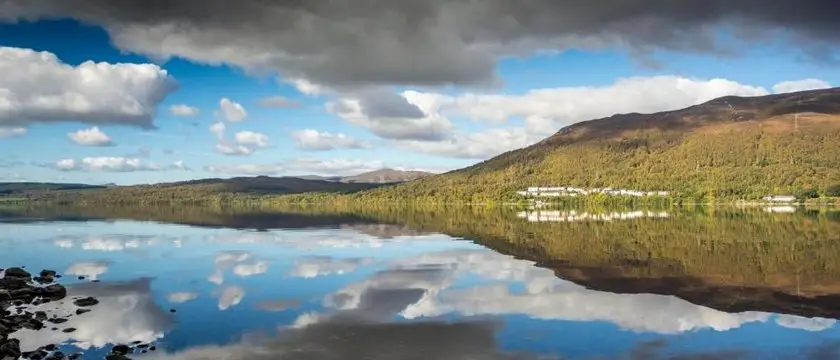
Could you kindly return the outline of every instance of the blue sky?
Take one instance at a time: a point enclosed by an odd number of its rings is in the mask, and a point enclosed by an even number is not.
[[[625,41],[594,46],[582,41],[544,45],[548,50],[519,46],[505,53],[464,50],[464,66],[456,56],[438,62],[426,53],[446,48],[447,40],[393,45],[396,52],[376,53],[384,41],[359,43],[359,48],[349,50],[339,43],[311,49],[266,30],[264,38],[241,28],[214,27],[191,18],[162,21],[125,19],[115,12],[86,16],[67,8],[49,9],[42,3],[24,11],[13,7],[0,24],[0,181],[48,181],[127,184],[252,175],[348,175],[385,167],[439,172],[465,166],[535,142],[570,123],[626,112],[652,112],[680,108],[729,94],[751,96],[840,85],[836,63],[817,59],[815,54],[838,54],[836,46],[826,42],[797,47],[780,40],[741,41],[722,25],[711,36],[718,46],[711,50],[627,33]],[[197,113],[174,115],[173,106],[189,107]],[[282,99],[282,106],[264,106],[263,101],[272,97]],[[175,30],[162,24],[177,23],[193,25]],[[252,34],[234,42],[225,34]],[[95,72],[86,62],[108,63]],[[225,125],[221,136],[210,129],[215,124]],[[645,40],[643,55],[632,44]],[[425,53],[402,55],[428,45]],[[45,60],[38,52],[49,52],[56,57]],[[811,29],[789,29],[794,35]],[[717,48],[738,50],[731,55]],[[658,14],[665,22],[669,14]]]

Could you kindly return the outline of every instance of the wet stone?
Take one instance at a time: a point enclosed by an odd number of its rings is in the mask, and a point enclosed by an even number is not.
[[[86,309],[80,308],[75,311],[76,316],[77,315],[80,315],[91,311],[90,309]]]
[[[31,278],[31,274],[22,268],[20,267],[13,267],[5,270],[4,277],[5,278],[20,278],[27,279],[27,280]]]
[[[129,346],[120,344],[122,345],[116,345],[112,348],[111,353],[114,354],[120,355],[124,355],[128,354],[131,350]]]
[[[55,324],[59,324],[64,323],[68,321],[68,319],[64,318],[53,318],[46,321],[50,321],[48,322]]]
[[[81,298],[77,300],[73,301],[74,305],[82,307],[87,307],[95,305],[99,303],[98,300],[92,297],[87,297],[85,298]]]
[[[67,292],[65,287],[59,284],[53,284],[47,286],[40,289],[40,292],[42,296],[54,299],[58,299],[66,297]]]
[[[76,328],[74,328],[70,327],[72,328],[67,328],[62,330],[63,333],[71,333],[76,331]]]
[[[47,316],[46,312],[42,311],[36,311],[34,315],[35,319],[40,320],[38,321],[43,321],[47,320]]]

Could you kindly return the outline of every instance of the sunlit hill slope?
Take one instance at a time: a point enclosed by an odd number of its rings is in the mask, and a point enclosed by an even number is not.
[[[408,183],[361,192],[358,197],[382,200],[415,199],[479,201],[512,197],[516,191],[528,186],[554,186],[607,187],[673,191],[678,197],[695,199],[728,198],[755,199],[771,193],[787,193],[812,188],[821,193],[832,184],[840,183],[840,88],[755,97],[724,97],[684,109],[650,114],[623,114],[574,124],[531,146],[506,153],[466,168]]]

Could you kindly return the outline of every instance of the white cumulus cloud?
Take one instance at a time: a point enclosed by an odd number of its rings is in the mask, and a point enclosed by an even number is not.
[[[219,113],[224,119],[230,122],[240,122],[244,120],[247,116],[247,112],[242,105],[227,98],[221,98],[219,106],[220,106]]]
[[[107,271],[109,267],[109,263],[104,261],[97,261],[95,262],[78,262],[71,265],[65,272],[66,274],[80,276],[84,276],[91,280],[96,280],[99,276],[103,274]]]
[[[144,161],[138,158],[122,157],[86,157],[81,159],[74,159],[70,158],[58,160],[53,164],[48,166],[58,170],[65,171],[104,172],[123,172],[146,171],[160,171],[166,169],[152,162]],[[179,166],[172,165],[165,168],[167,169],[176,170],[186,170],[190,169],[181,162]]]
[[[175,292],[169,293],[166,297],[169,302],[176,303],[184,303],[192,300],[197,298],[198,294],[194,292]]]
[[[387,167],[380,161],[366,161],[355,159],[336,159],[326,160],[307,158],[300,158],[276,163],[266,164],[213,165],[204,167],[206,171],[223,174],[254,175],[276,175],[282,173],[329,175],[343,176],[348,175],[352,175],[381,169]]]
[[[291,136],[299,149],[309,151],[324,151],[338,149],[366,149],[373,148],[371,144],[354,138],[341,133],[333,134],[329,132],[322,132],[312,129],[306,129],[297,131],[291,133]]]
[[[773,86],[773,91],[776,93],[787,93],[801,91],[822,89],[831,88],[831,84],[825,81],[818,79],[811,78],[792,81],[787,81],[781,82]]]
[[[102,131],[96,125],[88,129],[81,129],[75,132],[68,133],[68,137],[77,144],[85,146],[113,146],[117,144],[106,134]]]
[[[183,104],[177,104],[169,107],[169,113],[175,116],[188,117],[192,117],[197,115],[201,112],[198,108]]]
[[[149,128],[154,128],[153,122],[158,105],[178,86],[166,71],[154,64],[133,64],[125,63],[115,64],[87,61],[75,66],[65,64],[53,53],[13,47],[0,47],[0,103],[0,126],[21,126],[36,122],[76,121],[91,124],[118,124]]]
[[[265,135],[261,133],[249,131],[242,131],[235,134],[234,138],[240,145],[249,147],[254,148],[264,148],[269,146],[269,138]]]

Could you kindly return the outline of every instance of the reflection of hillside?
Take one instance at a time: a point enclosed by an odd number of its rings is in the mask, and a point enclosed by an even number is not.
[[[341,229],[349,229],[364,234],[383,239],[388,239],[400,236],[419,236],[432,234],[431,232],[425,231],[421,231],[405,226],[389,224],[356,224],[354,225],[342,225]]]
[[[524,219],[530,222],[565,222],[588,221],[612,221],[629,220],[643,218],[665,218],[669,217],[668,212],[662,211],[647,211],[609,212],[600,213],[580,212],[572,210],[568,211],[552,210],[539,210],[535,211],[522,211],[517,213],[517,217]]]
[[[357,214],[384,222],[403,224],[415,228],[469,239],[500,252],[531,260],[554,270],[559,276],[591,288],[614,292],[672,294],[696,303],[727,311],[757,310],[811,316],[840,317],[840,264],[836,260],[840,254],[840,223],[834,214],[772,214],[760,212],[732,211],[672,213],[670,218],[642,219],[608,222],[531,222],[516,220],[516,213],[478,209],[444,210],[359,208],[352,210]],[[311,214],[319,210],[307,209]]]
[[[117,206],[109,207],[91,206],[79,207],[39,207],[7,211],[0,210],[0,218],[8,217],[12,221],[16,218],[25,217],[19,221],[28,221],[45,219],[67,221],[83,221],[107,219],[120,219],[163,222],[205,227],[221,227],[239,229],[257,229],[255,230],[337,227],[341,224],[353,225],[358,224],[363,225],[372,222],[350,214],[343,214],[318,216],[290,213],[265,212],[252,209],[232,209],[205,207],[121,207]]]
[[[310,206],[306,208],[277,208],[274,212],[222,211],[183,209],[91,209],[82,211],[83,215],[95,214],[100,217],[117,217],[243,228],[293,227],[303,224],[334,227],[338,224],[365,224],[384,223],[419,232],[436,232],[472,240],[500,252],[535,261],[564,278],[594,289],[613,292],[671,294],[695,303],[726,311],[753,310],[811,316],[840,318],[840,246],[840,223],[837,213],[779,214],[744,210],[692,212],[670,210],[668,218],[643,218],[606,222],[528,222],[517,219],[515,212],[480,208],[452,208],[318,207]],[[48,218],[49,212],[30,210],[23,216]],[[50,210],[55,215],[63,212]],[[79,211],[63,211],[67,214]]]

